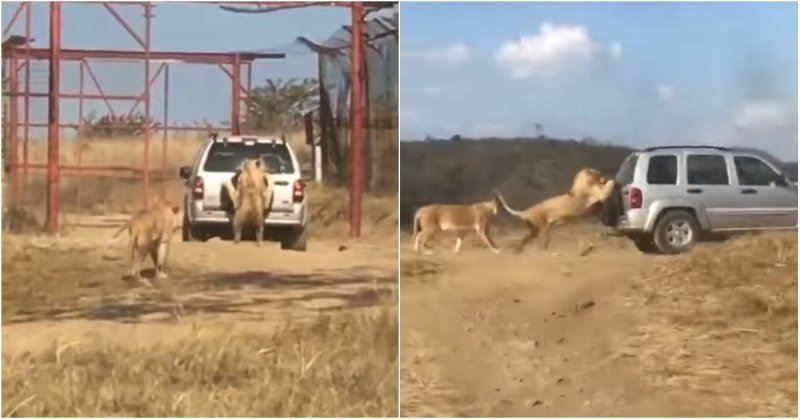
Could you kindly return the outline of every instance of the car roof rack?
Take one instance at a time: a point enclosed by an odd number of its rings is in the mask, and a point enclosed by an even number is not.
[[[731,149],[727,147],[720,146],[702,145],[671,145],[669,146],[658,146],[645,148],[643,151],[647,152],[666,149],[713,149],[723,151],[730,151]]]

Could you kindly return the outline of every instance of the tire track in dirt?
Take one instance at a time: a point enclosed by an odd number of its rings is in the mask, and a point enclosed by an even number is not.
[[[61,238],[4,235],[3,287],[4,319],[3,329],[4,353],[51,348],[52,342],[69,342],[93,336],[122,343],[141,344],[179,337],[198,327],[243,328],[264,331],[289,322],[300,322],[318,317],[321,313],[347,311],[369,311],[393,302],[396,295],[396,253],[387,250],[383,239],[370,238],[354,241],[338,241],[334,239],[310,239],[308,252],[281,251],[277,244],[268,243],[259,248],[249,242],[237,244],[215,240],[204,243],[184,243],[175,237],[168,261],[169,279],[153,279],[154,288],[150,289],[121,279],[126,270],[125,239],[112,240],[108,229],[80,228]]]
[[[633,278],[648,267],[653,258],[637,252],[625,242],[614,241],[596,242],[597,248],[584,257],[586,245],[561,235],[556,240],[550,253],[531,247],[522,256],[506,252],[495,256],[478,247],[465,247],[460,255],[454,256],[439,248],[437,256],[421,257],[403,249],[401,316],[401,409],[403,415],[538,416],[659,416],[681,415],[684,405],[674,404],[674,395],[650,389],[641,381],[641,368],[636,361],[620,356],[619,352],[636,322],[636,314],[626,313],[623,303],[625,290]],[[513,242],[515,238],[503,238],[502,243]],[[413,274],[427,271],[425,277]]]

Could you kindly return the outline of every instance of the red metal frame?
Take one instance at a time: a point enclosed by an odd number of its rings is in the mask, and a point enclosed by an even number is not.
[[[47,192],[48,201],[46,229],[53,233],[58,231],[59,197],[60,190],[59,157],[60,130],[59,125],[60,66],[61,62],[60,56],[61,34],[61,3],[54,2],[50,4],[50,38],[49,42],[50,54],[49,60],[48,139]]]
[[[349,166],[350,224],[350,235],[358,238],[361,234],[361,203],[363,179],[362,113],[362,76],[361,41],[362,3],[353,1],[351,13],[351,54],[350,71],[351,81],[350,162]]]
[[[284,58],[284,54],[150,51],[152,7],[150,2],[99,2],[143,50],[137,51],[115,50],[61,49],[61,2],[50,3],[50,44],[48,48],[30,48],[31,22],[31,2],[21,2],[3,32],[5,38],[20,16],[25,12],[25,46],[4,47],[9,73],[8,141],[10,161],[9,186],[12,206],[25,205],[29,169],[47,169],[47,215],[46,228],[52,232],[58,232],[59,184],[62,168],[66,171],[63,176],[81,176],[86,172],[102,173],[106,176],[117,176],[119,171],[137,173],[143,178],[143,192],[145,200],[149,200],[151,174],[149,160],[151,87],[163,70],[165,86],[164,112],[163,139],[160,179],[166,178],[167,134],[169,130],[226,130],[226,127],[192,127],[170,126],[168,122],[168,67],[163,63],[151,78],[150,65],[152,60],[174,60],[191,63],[231,65],[231,123],[229,128],[233,134],[241,133],[241,101],[250,96],[252,85],[252,62],[258,59]],[[116,116],[109,101],[113,100],[134,102],[129,115],[143,102],[144,123],[142,128],[144,144],[142,168],[110,167],[84,167],[81,163],[80,134],[76,143],[77,166],[61,166],[59,162],[60,128],[77,128],[82,135],[84,121],[83,100],[103,100],[111,115]],[[362,107],[361,40],[362,4],[357,2],[219,2],[211,5],[235,4],[268,8],[261,11],[273,11],[291,8],[319,6],[346,7],[351,8],[352,32],[351,79],[352,89],[350,155],[350,213],[351,235],[360,236],[363,152],[362,147]],[[143,60],[145,66],[144,87],[140,95],[109,95],[103,89],[89,62],[93,59]],[[48,127],[48,160],[46,165],[30,163],[28,153],[29,128]],[[78,61],[80,66],[79,93],[60,93],[60,64],[65,61]],[[49,64],[49,91],[45,93],[31,92],[30,81],[30,65],[33,60],[47,60]],[[119,12],[117,6],[141,7],[144,12],[144,34],[137,33]],[[48,97],[48,120],[46,124],[30,122],[30,98]],[[78,99],[78,123],[60,122],[59,99]],[[22,164],[18,158],[18,136],[19,120],[18,99],[22,95],[24,102]],[[98,93],[93,95],[84,91],[84,73],[89,76]],[[25,66],[25,90],[20,93],[18,72]],[[244,122],[248,127],[253,121],[247,109]],[[23,181],[20,190],[17,175],[21,168]],[[241,83],[243,65],[246,69],[246,84]],[[19,50],[24,50],[24,62],[19,64]],[[75,200],[80,204],[80,189]]]

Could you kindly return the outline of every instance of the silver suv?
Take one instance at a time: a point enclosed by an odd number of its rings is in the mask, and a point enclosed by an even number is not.
[[[632,238],[640,249],[647,252],[678,253],[688,249],[705,234],[776,229],[797,229],[797,186],[772,157],[762,152],[750,149],[733,149],[718,147],[671,146],[650,148],[630,154],[624,161],[615,178],[617,185],[614,193],[604,205],[604,222]]]
[[[242,161],[247,158],[261,158],[271,174],[273,185],[272,207],[266,219],[265,239],[280,240],[282,249],[306,250],[308,218],[307,197],[304,181],[301,176],[300,166],[292,149],[282,138],[241,136],[221,137],[214,135],[206,141],[200,149],[192,166],[180,168],[180,177],[186,180],[182,234],[184,241],[204,241],[216,236],[225,239],[232,239],[231,215],[232,204],[223,185],[224,181],[232,178]]]

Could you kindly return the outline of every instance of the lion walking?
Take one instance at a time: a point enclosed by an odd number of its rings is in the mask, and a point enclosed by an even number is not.
[[[177,217],[179,206],[172,207],[160,199],[156,198],[151,206],[135,215],[115,232],[113,238],[118,237],[123,231],[128,230],[129,234],[129,249],[130,273],[132,277],[141,282],[149,283],[141,278],[141,266],[148,254],[154,262],[156,278],[166,278],[167,276],[165,268],[172,236],[179,227]]]

